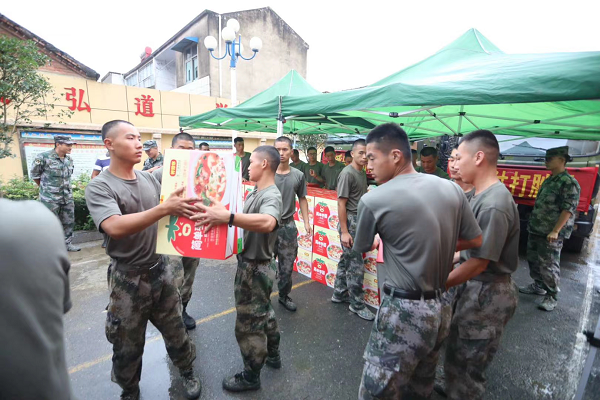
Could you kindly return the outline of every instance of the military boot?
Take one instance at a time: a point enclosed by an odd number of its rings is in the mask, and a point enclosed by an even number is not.
[[[195,318],[193,318],[187,314],[186,310],[187,306],[188,303],[183,303],[183,305],[182,318],[187,330],[192,330],[196,328],[196,323],[194,319]]]
[[[121,400],[139,400],[140,396],[140,390],[138,386],[136,389],[128,390],[123,390],[120,397]]]
[[[280,369],[282,365],[281,362],[280,353],[279,352],[268,355],[265,364],[268,366],[275,369]]]
[[[279,297],[279,303],[281,303],[288,311],[292,311],[293,312],[297,310],[297,306],[295,304],[289,296],[284,296],[286,297]]]
[[[260,389],[261,385],[260,378],[260,374],[256,374],[246,371],[238,373],[231,377],[225,378],[223,381],[223,389],[233,392],[240,392]]]
[[[198,377],[194,373],[193,368],[181,371],[182,382],[185,392],[184,394],[187,399],[196,399],[200,397],[202,389],[201,383]]]

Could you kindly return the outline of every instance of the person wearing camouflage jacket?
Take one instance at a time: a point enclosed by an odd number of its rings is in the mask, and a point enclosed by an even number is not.
[[[143,149],[149,157],[144,161],[143,169],[141,170],[145,171],[152,172],[163,166],[164,159],[163,155],[159,151],[157,142],[154,140],[148,140],[143,143]]]
[[[40,188],[39,197],[40,202],[53,212],[59,219],[62,223],[65,235],[65,241],[68,251],[79,251],[79,248],[71,244],[75,222],[74,207],[71,180],[74,168],[73,160],[69,155],[72,150],[72,145],[75,144],[69,136],[57,135],[55,138],[55,149],[37,155],[33,163],[31,170],[31,177]]]
[[[574,222],[580,197],[580,187],[576,179],[566,171],[566,162],[571,160],[568,154],[568,146],[564,146],[547,150],[545,159],[546,167],[553,173],[541,184],[529,222],[528,232],[527,257],[530,269],[530,275],[534,282],[527,286],[519,288],[520,292],[527,294],[546,295],[538,307],[543,310],[551,311],[556,307],[560,272],[560,256],[564,239],[570,238],[574,226]]]

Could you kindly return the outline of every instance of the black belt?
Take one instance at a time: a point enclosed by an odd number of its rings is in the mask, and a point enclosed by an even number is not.
[[[511,280],[511,274],[499,274],[483,273],[475,277],[471,278],[471,280],[489,283],[509,283]]]
[[[424,292],[419,290],[413,291],[409,291],[397,288],[392,287],[386,284],[384,284],[383,290],[385,294],[397,298],[412,300],[429,300],[439,298],[445,290],[441,289],[436,290],[432,291],[426,291]]]
[[[161,256],[156,263],[143,265],[133,265],[120,262],[117,259],[116,262],[115,269],[121,272],[128,273],[139,274],[147,272],[161,266],[163,263],[163,257]]]
[[[292,216],[284,219],[282,217],[281,223],[282,225],[287,224],[293,221],[294,221],[294,217]]]

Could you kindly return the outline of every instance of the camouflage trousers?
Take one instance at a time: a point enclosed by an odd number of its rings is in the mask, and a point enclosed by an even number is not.
[[[284,222],[283,221],[278,230],[278,235],[275,247],[275,255],[278,260],[278,272],[277,272],[279,296],[285,298],[291,292],[292,286],[292,279],[293,265],[298,253],[298,233],[295,222],[292,217],[290,221]]]
[[[165,258],[162,263],[154,268],[141,271],[137,270],[128,270],[117,263],[112,265],[110,277],[111,292],[105,328],[108,341],[113,345],[113,363],[111,376],[113,381],[126,390],[133,390],[138,387],[142,369],[142,357],[144,349],[146,329],[148,320],[159,330],[163,337],[167,351],[174,365],[181,370],[190,368],[196,357],[196,349],[189,337],[182,319],[182,307],[178,288],[174,282],[174,272]]]
[[[457,287],[454,312],[447,345],[444,369],[446,380],[446,389],[447,397],[452,400],[482,400],[485,392],[485,371],[492,361],[499,347],[501,337],[505,326],[512,317],[518,304],[518,289],[513,280],[510,279],[504,282],[484,282],[471,280]]]
[[[44,205],[57,216],[62,224],[65,235],[65,242],[67,245],[71,243],[72,239],[75,222],[74,207],[74,203],[75,202],[71,201],[65,204],[61,204],[39,200]]]
[[[172,256],[168,256],[170,265],[174,273],[174,278],[176,285],[180,290],[181,299],[184,306],[191,300],[193,285],[197,268],[199,264],[199,259],[197,258],[184,257]]]
[[[238,254],[238,264],[234,287],[235,304],[237,312],[235,330],[235,334],[242,356],[245,370],[259,375],[268,355],[275,355],[279,353],[280,333],[270,297],[276,272],[275,261],[251,261],[242,259]]]
[[[364,299],[364,291],[363,287],[364,275],[364,261],[361,253],[353,250],[342,245],[343,253],[339,262],[334,287],[334,296],[337,298],[342,298],[348,293],[352,307],[357,310],[365,308]],[[347,213],[347,226],[350,235],[353,240],[356,234],[357,218],[357,214]],[[341,227],[338,227],[338,231],[341,238]]]
[[[547,294],[557,299],[559,281],[560,277],[560,256],[563,245],[563,239],[561,238],[554,242],[549,242],[545,236],[537,235],[529,233],[527,247],[527,258],[529,265],[531,278],[542,288],[546,290]]]
[[[407,300],[384,295],[381,305],[376,317],[364,355],[365,363],[358,396],[360,400],[382,399],[415,399],[428,398],[432,392],[440,347],[448,334],[451,317],[451,308],[444,305],[440,299],[424,300]]]

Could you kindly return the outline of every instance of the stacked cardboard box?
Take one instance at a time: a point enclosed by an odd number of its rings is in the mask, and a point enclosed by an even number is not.
[[[197,198],[205,205],[210,205],[210,198],[215,198],[228,209],[237,212],[241,212],[242,202],[242,184],[239,163],[235,163],[235,155],[228,153],[167,149],[165,153],[161,195],[161,203],[175,190],[182,187],[186,187],[185,196]],[[184,217],[168,216],[159,221],[158,232],[157,253],[198,258],[225,259],[238,252],[243,248],[243,237],[241,229],[224,225],[216,227],[205,233],[203,227],[196,228],[194,222]]]

